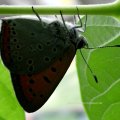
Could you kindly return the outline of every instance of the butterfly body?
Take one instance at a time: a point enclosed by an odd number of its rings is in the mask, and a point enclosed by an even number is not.
[[[78,48],[80,49],[86,45],[86,41],[85,40],[82,36],[78,37],[78,31],[71,26],[67,24],[66,23],[66,27],[62,22],[63,21],[55,20],[47,20],[43,19],[39,20],[28,18],[13,17],[13,18],[9,17],[11,18],[6,18],[2,20],[1,38],[0,42],[1,56],[5,65],[10,71],[11,76],[16,95],[18,99],[18,100],[24,109],[28,112],[33,112],[37,110],[45,103],[61,80],[66,72]]]

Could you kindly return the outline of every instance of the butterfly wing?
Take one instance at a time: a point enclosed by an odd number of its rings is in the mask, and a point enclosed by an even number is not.
[[[57,86],[64,75],[70,64],[75,54],[75,50],[73,46],[68,50],[67,50],[65,54],[57,59],[57,60],[46,69],[42,71],[35,74],[23,75],[19,75],[12,73],[11,74],[13,84],[16,94],[17,97],[20,103],[24,109],[28,112],[33,112],[39,109],[47,100],[50,97],[54,90]]]
[[[3,20],[2,27],[2,38],[0,42],[1,42],[1,54],[3,61],[5,64],[10,70],[12,81],[15,91],[18,100],[23,108],[28,112],[33,112],[40,108],[47,100],[53,92],[56,87],[64,75],[70,64],[76,52],[75,47],[69,40],[66,36],[68,37],[66,33],[64,25],[63,28],[59,23],[59,27],[54,24],[54,22],[50,24],[46,23],[43,24],[47,27],[43,27],[40,22],[41,21],[36,21],[29,19],[11,19],[9,20]],[[62,38],[61,36],[62,33]]]
[[[13,19],[7,19],[3,20],[2,27],[2,41],[1,45],[3,45],[1,50],[3,61],[8,68],[14,73],[23,74],[30,74],[35,73],[39,71],[41,71],[46,68],[51,64],[61,55],[67,50],[70,44],[71,43],[67,40],[65,40],[66,38],[66,34],[62,35],[62,40],[59,34],[57,32],[65,33],[66,29],[65,31],[64,26],[61,25],[56,27],[57,26],[54,26],[53,22],[49,24],[49,23],[43,21],[42,24],[39,20],[25,19],[19,18],[15,18]],[[56,32],[58,36],[54,36],[56,35]],[[57,31],[56,29],[57,27]],[[7,43],[7,47],[6,45]],[[9,51],[9,55],[8,53]]]

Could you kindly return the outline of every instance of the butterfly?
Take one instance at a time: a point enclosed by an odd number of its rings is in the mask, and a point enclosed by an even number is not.
[[[25,111],[30,112],[34,112],[44,105],[44,104],[48,99],[51,95],[63,77],[70,65],[72,60],[76,54],[76,50],[85,47],[89,47],[86,38],[79,33],[85,31],[87,18],[86,16],[85,26],[83,27],[82,23],[78,26],[65,22],[61,10],[60,12],[62,20],[54,19],[43,18],[39,16],[32,6],[32,11],[36,14],[37,18],[29,18],[22,16],[3,18],[2,21],[1,36],[0,43],[1,55],[4,65],[9,69],[12,81],[16,96],[19,102]],[[82,31],[79,30],[81,27]],[[79,17],[79,12],[77,17]]]

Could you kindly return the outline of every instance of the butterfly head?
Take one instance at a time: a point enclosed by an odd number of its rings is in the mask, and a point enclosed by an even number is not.
[[[75,44],[76,49],[87,48],[88,48],[88,44],[87,40],[83,35],[79,35],[79,31],[78,31],[74,28],[73,27],[70,31],[70,36],[71,40],[73,43],[74,44]]]
[[[84,36],[80,36],[77,38],[76,49],[87,48],[88,48],[88,43],[85,37]]]

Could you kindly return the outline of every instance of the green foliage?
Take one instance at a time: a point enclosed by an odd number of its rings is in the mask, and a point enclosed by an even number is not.
[[[98,83],[96,83],[93,77],[80,54],[79,49],[77,52],[77,66],[78,74],[80,82],[80,88],[83,104],[90,120],[118,120],[120,117],[120,91],[120,62],[119,64],[120,58],[120,48],[115,47],[117,48],[105,48],[90,50],[82,49],[82,51],[87,62],[98,79]],[[120,21],[112,17],[102,16],[88,16],[87,27],[86,31],[84,34],[88,41],[89,47],[105,46],[110,45],[120,45]]]
[[[0,120],[25,120],[25,117],[24,112],[17,101],[14,94],[14,90],[13,90],[10,78],[10,76],[8,71],[3,64],[0,58]]]

